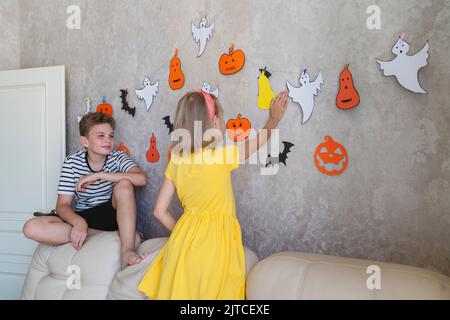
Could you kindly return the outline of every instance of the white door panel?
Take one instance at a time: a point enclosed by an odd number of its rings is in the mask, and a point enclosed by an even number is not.
[[[65,156],[65,66],[5,71],[0,72],[0,143],[2,152],[0,158],[0,299],[19,299],[27,268],[37,244],[23,236],[22,227],[35,211],[49,212],[55,207],[57,192],[57,185],[61,166]]]

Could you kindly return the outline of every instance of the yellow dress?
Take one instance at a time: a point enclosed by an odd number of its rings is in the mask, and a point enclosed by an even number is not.
[[[238,146],[219,147],[213,152],[207,149],[191,155],[191,160],[200,156],[209,163],[176,164],[173,155],[164,175],[173,182],[176,187],[184,212],[173,229],[168,241],[151,263],[137,289],[153,299],[199,300],[214,300],[219,299],[236,300],[245,298],[245,259],[240,226],[236,216],[235,202],[231,178],[231,171],[239,167]]]

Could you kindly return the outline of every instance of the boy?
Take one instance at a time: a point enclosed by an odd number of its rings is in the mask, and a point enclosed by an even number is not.
[[[26,237],[39,242],[51,245],[58,245],[71,242],[75,249],[80,250],[87,236],[96,234],[102,231],[114,231],[118,230],[121,242],[121,268],[136,264],[142,261],[146,255],[138,256],[135,250],[136,216],[136,207],[134,187],[142,187],[146,185],[147,181],[146,175],[125,153],[113,150],[114,142],[115,119],[99,112],[85,114],[79,124],[80,142],[84,149],[66,157],[62,169],[58,189],[58,195],[56,207],[57,216],[48,216],[32,218],[24,226],[23,230]],[[73,209],[72,202],[75,195],[75,205]]]

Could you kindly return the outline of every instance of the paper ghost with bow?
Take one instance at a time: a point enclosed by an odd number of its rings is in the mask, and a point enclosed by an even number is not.
[[[154,98],[158,92],[159,82],[159,81],[154,82],[156,83],[151,84],[151,82],[149,78],[145,77],[144,82],[144,88],[135,90],[136,95],[139,100],[144,100],[146,105],[147,113],[152,105]]]
[[[216,88],[215,90],[212,90],[212,86],[208,83],[207,82],[203,82],[203,84],[201,90],[217,98],[219,97],[219,91],[217,87]]]
[[[309,82],[309,75],[306,68],[301,75],[299,79],[300,87],[296,87],[289,83],[288,80],[286,84],[289,92],[289,96],[294,100],[292,101],[299,104],[302,110],[303,116],[302,124],[306,123],[310,118],[312,114],[314,107],[314,96],[317,96],[319,91],[321,90],[321,86],[323,83],[321,72],[313,82]]]
[[[392,61],[384,61],[376,59],[385,76],[390,76],[394,75],[398,81],[400,85],[410,91],[417,93],[427,93],[420,84],[418,80],[418,74],[419,70],[429,64],[427,60],[429,56],[428,52],[430,47],[428,41],[421,50],[414,55],[408,55],[409,49],[410,49],[409,45],[405,40],[405,35],[403,32],[391,50],[396,56]]]
[[[191,30],[195,41],[197,43],[199,43],[199,48],[198,52],[197,57],[200,57],[204,51],[206,47],[207,42],[210,38],[214,29],[214,22],[209,26],[207,26],[207,21],[206,17],[202,17],[199,24],[199,28],[192,22]]]

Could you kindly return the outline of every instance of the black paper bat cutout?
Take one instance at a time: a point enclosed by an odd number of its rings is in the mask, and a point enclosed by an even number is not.
[[[173,123],[171,123],[170,118],[170,116],[166,116],[163,118],[162,119],[169,130],[169,134],[173,132],[174,128]]]
[[[290,149],[295,145],[291,143],[286,141],[282,141],[284,148],[282,152],[281,153],[280,152],[278,157],[271,157],[270,153],[269,155],[268,155],[265,167],[267,167],[270,165],[272,166],[276,164],[283,163],[286,167],[286,160],[288,157],[287,153],[288,154],[291,150]]]
[[[120,96],[122,104],[122,110],[126,111],[127,112],[134,117],[135,116],[136,108],[136,107],[131,108],[128,103],[126,99],[128,92],[128,90],[126,89],[120,89],[121,93],[121,96]]]

